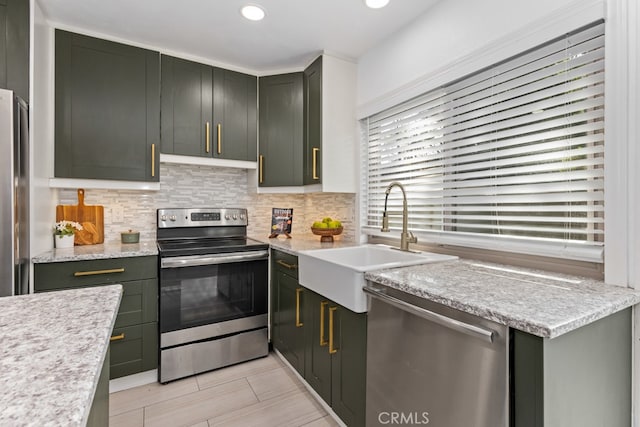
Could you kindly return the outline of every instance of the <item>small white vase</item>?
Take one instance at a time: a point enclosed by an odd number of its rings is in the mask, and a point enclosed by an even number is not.
[[[74,245],[74,235],[54,235],[55,247],[58,248],[72,248]]]

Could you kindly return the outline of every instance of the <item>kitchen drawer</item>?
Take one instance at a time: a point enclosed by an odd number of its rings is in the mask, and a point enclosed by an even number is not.
[[[147,279],[145,280],[132,281],[122,283],[123,289],[123,294],[118,314],[115,323],[115,328],[137,325],[144,323],[153,322],[157,322],[157,294],[158,284],[157,279]]]
[[[275,250],[271,250],[271,255],[273,264],[273,268],[277,271],[281,272],[298,280],[298,257],[287,253]]]
[[[110,345],[110,378],[112,379],[158,368],[158,337],[157,322],[151,322],[139,325],[124,327],[115,327],[112,334],[112,339],[122,336],[124,333],[124,338],[113,340]]]
[[[103,284],[112,284],[135,280],[157,278],[157,256],[146,256],[144,257],[116,258],[84,261],[74,261],[58,263],[48,263],[36,264],[34,270],[34,286],[36,292],[71,288]]]

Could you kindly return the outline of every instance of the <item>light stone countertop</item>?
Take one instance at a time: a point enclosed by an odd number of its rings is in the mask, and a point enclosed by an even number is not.
[[[140,243],[124,244],[117,242],[92,245],[79,245],[72,248],[54,249],[38,255],[32,258],[33,263],[47,263],[73,261],[91,260],[148,256],[156,256],[158,252],[156,241],[141,241]]]
[[[545,338],[554,338],[634,305],[640,303],[640,292],[628,288],[604,284],[597,280],[543,271],[469,260],[457,260],[445,262],[371,272],[365,274],[365,279],[371,282],[381,284],[469,313]]]
[[[328,248],[335,248],[357,246],[359,245],[353,241],[341,240],[336,239],[331,243],[324,243],[320,242],[320,236],[306,237],[308,236],[293,236],[290,240],[284,236],[280,236],[275,238],[269,238],[265,235],[251,235],[247,237],[269,244],[270,247],[296,256],[301,251]]]
[[[56,425],[68,427],[86,425],[122,295],[122,285],[104,286],[0,298],[0,426],[33,426]]]

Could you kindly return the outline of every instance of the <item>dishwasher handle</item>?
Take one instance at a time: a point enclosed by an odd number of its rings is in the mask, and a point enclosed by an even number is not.
[[[369,286],[364,286],[363,291],[372,297],[380,300],[402,310],[438,324],[445,327],[455,330],[491,343],[493,342],[493,336],[494,332],[480,327],[468,324],[434,312],[427,310],[386,294],[383,289],[374,288]]]

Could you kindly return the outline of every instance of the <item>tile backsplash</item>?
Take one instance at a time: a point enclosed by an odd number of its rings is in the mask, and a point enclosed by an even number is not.
[[[257,194],[254,183],[249,184],[249,172],[243,169],[192,165],[161,164],[160,191],[101,190],[88,188],[85,192],[85,205],[103,205],[105,212],[105,241],[120,241],[120,232],[130,229],[139,230],[143,239],[156,240],[156,209],[174,207],[247,207],[249,216],[248,233],[252,235],[268,235],[271,222],[271,208],[294,208],[292,236],[301,235],[312,236],[309,228],[312,222],[328,216],[341,220],[345,231],[338,238],[346,240],[355,240],[355,213],[356,199],[354,194],[340,193],[278,194]],[[77,204],[77,190],[73,189],[59,190],[59,204]]]

